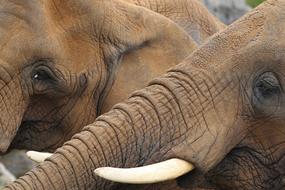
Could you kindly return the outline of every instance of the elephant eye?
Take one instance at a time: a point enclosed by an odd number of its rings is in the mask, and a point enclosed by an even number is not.
[[[282,90],[281,85],[278,78],[275,73],[270,72],[266,72],[257,77],[257,78],[254,82],[253,87],[253,91],[252,102],[253,106],[257,112],[271,114],[277,109],[281,102],[281,98]]]
[[[57,79],[56,75],[52,70],[51,68],[45,65],[41,65],[34,68],[31,74],[32,82],[34,91],[32,91],[36,94],[41,94],[46,93],[55,87],[57,83]]]
[[[255,88],[255,92],[258,96],[262,96],[264,98],[269,98],[275,95],[280,93],[281,91],[281,90],[278,79],[274,76],[271,76],[267,73],[266,72],[256,83]]]
[[[33,75],[32,79],[33,77],[33,80],[46,80],[50,79],[50,76],[48,75],[49,74],[44,71],[38,71]]]
[[[52,71],[46,66],[40,66],[38,67],[33,71],[32,78],[34,81],[43,81],[54,80],[54,75]]]

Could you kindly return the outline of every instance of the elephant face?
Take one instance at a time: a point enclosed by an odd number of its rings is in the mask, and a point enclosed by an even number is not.
[[[285,57],[283,52],[285,49],[285,34],[283,30],[285,27],[284,16],[285,5],[284,1],[269,1],[247,17],[258,18],[252,21],[256,29],[250,43],[239,49],[231,59],[225,62],[233,63],[232,75],[235,75],[239,82],[234,88],[238,88],[239,100],[236,105],[236,114],[233,122],[231,126],[239,125],[234,131],[232,139],[240,139],[236,146],[232,149],[228,153],[219,164],[206,175],[206,179],[220,188],[226,189],[230,188],[237,189],[274,189],[283,188],[285,183],[284,178],[285,158],[285,146],[284,142],[285,138],[285,94],[284,90],[285,84]],[[231,43],[236,43],[234,36],[231,36]],[[235,26],[242,26],[242,21]],[[249,29],[252,25],[246,25]],[[238,138],[241,133],[243,135]],[[237,43],[244,43],[240,41]]]
[[[201,92],[201,96],[211,97],[213,105],[210,111],[204,111],[202,119],[197,125],[205,125],[206,132],[200,138],[195,135],[196,139],[185,144],[178,148],[175,154],[181,156],[187,160],[192,160],[204,170],[203,181],[200,185],[204,187],[211,186],[218,189],[279,189],[284,187],[285,149],[285,94],[284,90],[285,84],[285,58],[284,54],[285,48],[285,21],[285,17],[283,13],[285,9],[285,1],[268,1],[239,21],[230,26],[206,45],[199,50],[196,55],[191,56],[188,60],[195,68],[207,70],[207,74],[214,82]],[[180,183],[187,187],[193,185],[192,174],[181,179]],[[202,110],[209,107],[210,102],[203,99],[201,100],[207,102]],[[209,68],[215,71],[209,73]],[[225,89],[218,89],[225,85]],[[209,67],[203,64],[212,64]],[[222,58],[218,54],[223,54]]]
[[[178,63],[195,48],[195,44],[185,32],[169,20],[160,15],[140,7],[119,2],[103,1],[92,0],[88,1],[40,1],[4,0],[0,6],[0,45],[1,49],[0,54],[1,59],[0,68],[1,90],[0,141],[0,152],[5,152],[12,141],[11,148],[20,148],[53,150],[67,140],[84,126],[93,121],[101,113],[107,110],[119,99],[126,98],[128,93],[139,87],[145,86],[149,79],[173,65]],[[111,89],[116,92],[116,99],[110,94],[106,101],[105,98]],[[128,68],[127,72],[118,72],[118,68]],[[120,79],[121,83],[114,83],[116,77]],[[136,9],[142,9],[139,15]],[[147,54],[153,51],[152,55]]]

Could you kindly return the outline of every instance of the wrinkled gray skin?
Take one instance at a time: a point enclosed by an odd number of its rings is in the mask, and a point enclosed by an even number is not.
[[[240,20],[216,35],[179,65],[173,68],[163,76],[152,81],[148,87],[136,92],[126,101],[117,105],[109,112],[101,116],[92,124],[86,127],[70,141],[56,151],[55,155],[20,179],[4,189],[6,190],[49,189],[65,190],[76,189],[122,189],[126,190],[133,189],[173,190],[192,189],[284,189],[285,185],[285,94],[284,90],[285,84],[285,0],[269,0]],[[95,176],[93,172],[95,168],[104,166],[125,167],[133,167],[152,163],[175,157],[183,159],[195,165],[196,171],[170,182],[145,186],[131,186],[112,183]]]
[[[0,110],[0,152],[5,153],[8,148],[21,148],[39,150],[53,151],[85,126],[93,122],[97,116],[111,108],[114,104],[127,98],[130,92],[143,87],[153,78],[164,72],[169,68],[179,63],[196,48],[196,44],[188,33],[202,34],[196,40],[203,41],[224,26],[219,22],[196,0],[181,0],[177,1],[179,13],[174,10],[175,6],[171,1],[160,2],[154,1],[149,8],[170,17],[174,22],[164,16],[142,7],[135,6],[133,3],[148,7],[149,4],[143,5],[144,1],[135,1],[131,4],[124,1],[94,0],[2,0],[0,6]],[[188,26],[197,26],[197,29],[188,30]],[[186,20],[192,21],[183,29]],[[192,13],[187,10],[192,7],[196,11]]]

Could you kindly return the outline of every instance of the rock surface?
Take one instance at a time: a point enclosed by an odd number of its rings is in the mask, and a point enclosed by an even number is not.
[[[246,4],[245,0],[202,0],[209,10],[224,22],[224,23],[229,24],[230,24],[242,16],[246,13],[251,10],[251,7]]]
[[[4,186],[10,182],[23,175],[28,171],[37,165],[36,163],[32,161],[26,156],[25,151],[14,150],[5,155],[0,157],[0,189]]]

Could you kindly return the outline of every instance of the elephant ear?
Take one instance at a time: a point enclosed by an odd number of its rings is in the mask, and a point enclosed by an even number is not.
[[[125,26],[115,26],[120,28],[118,31],[117,28],[113,29],[113,34],[119,43],[114,45],[124,50],[120,52],[120,61],[118,61],[114,74],[113,82],[102,105],[101,113],[108,111],[113,105],[125,99],[134,91],[142,88],[146,86],[150,80],[165,72],[173,66],[179,63],[191,53],[196,48],[196,44],[192,39],[183,29],[167,18],[148,9],[130,4],[124,3],[118,4],[117,10],[122,11],[121,15],[126,16],[121,19],[121,23]]]

